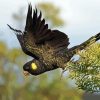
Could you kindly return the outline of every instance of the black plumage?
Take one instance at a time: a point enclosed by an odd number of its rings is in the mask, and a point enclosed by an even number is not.
[[[34,58],[30,61],[26,63],[23,67],[24,71],[28,71],[30,74],[34,75],[38,75],[47,71],[53,70],[57,68],[61,68],[64,69],[67,62],[72,58],[75,53],[76,55],[77,50],[81,50],[85,48],[90,45],[96,41],[100,39],[100,33],[92,37],[88,40],[81,44],[73,47],[69,49],[68,48],[69,43],[69,39],[67,35],[65,33],[61,32],[58,30],[52,30],[48,28],[48,24],[45,24],[45,19],[42,19],[42,13],[40,12],[39,16],[36,8],[32,14],[32,8],[31,4],[29,4],[27,16],[25,30],[26,31],[22,32],[19,30],[14,29],[9,25],[7,26],[11,27],[9,28],[16,32],[16,35],[18,39],[24,53]]]

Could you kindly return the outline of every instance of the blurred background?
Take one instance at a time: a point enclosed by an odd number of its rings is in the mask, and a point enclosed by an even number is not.
[[[61,70],[56,70],[51,72],[45,73],[39,76],[33,76],[25,77],[23,74],[23,68],[22,68],[25,62],[29,61],[31,58],[24,54],[21,49],[18,41],[15,35],[7,26],[7,24],[9,24],[17,29],[24,30],[27,11],[29,1],[33,6],[34,9],[36,7],[43,12],[43,17],[45,17],[46,21],[49,25],[49,28],[56,29],[58,29],[68,35],[70,39],[70,43],[69,47],[79,44],[86,40],[90,37],[99,32],[100,32],[100,1],[98,0],[85,0],[87,1],[81,0],[29,0],[0,0],[0,100],[100,100],[100,96],[95,94],[95,95],[88,94],[83,91],[78,89],[75,84],[75,80],[73,80],[69,78],[68,77],[69,71],[65,72],[68,73],[61,78],[63,79],[60,79],[61,75]]]

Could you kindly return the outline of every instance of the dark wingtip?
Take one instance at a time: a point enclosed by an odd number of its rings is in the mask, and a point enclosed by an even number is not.
[[[14,31],[14,30],[8,23],[7,25],[10,29]]]
[[[35,10],[37,10],[36,4],[35,6]]]
[[[29,11],[32,10],[32,5],[30,1],[28,4],[28,9]]]
[[[13,28],[8,24],[6,25],[12,30],[16,32],[23,33],[19,30],[17,30]]]
[[[37,14],[38,10],[36,4],[34,10],[35,14]]]
[[[41,19],[42,15],[41,11],[40,10],[39,19]]]
[[[30,1],[28,4],[28,6],[32,6]]]
[[[10,29],[10,25],[8,24],[7,25]]]
[[[96,40],[97,42],[100,38],[100,31],[96,36]]]

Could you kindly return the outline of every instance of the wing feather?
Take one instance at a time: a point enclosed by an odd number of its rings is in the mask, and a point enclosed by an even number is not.
[[[39,59],[42,56],[41,53],[45,52],[46,55],[49,53],[46,54],[46,53],[48,50],[47,48],[49,48],[50,52],[52,49],[52,52],[56,53],[63,50],[67,49],[67,48],[69,44],[69,40],[68,36],[64,33],[57,30],[52,30],[48,28],[48,24],[45,24],[45,19],[42,19],[42,15],[41,11],[40,11],[39,15],[37,10],[36,8],[33,12],[32,9],[32,8],[31,4],[29,4],[28,9],[28,11],[26,21],[25,31],[23,33],[19,30],[14,29],[8,25],[10,28],[11,29],[16,32],[20,34],[16,34],[17,37],[19,41],[23,51],[28,55],[34,57],[35,59]]]
[[[16,34],[17,38],[18,39],[22,49],[24,53],[36,59],[39,59],[36,55],[28,50],[25,46],[24,39],[23,38],[23,34]]]
[[[48,29],[48,24],[45,24],[45,19],[42,19],[42,13],[40,12],[39,16],[38,13],[37,9],[34,10],[33,15],[32,17],[32,8],[31,4],[29,4],[27,16],[25,31],[27,31],[27,34],[25,34],[28,42],[29,36],[27,35],[31,35],[31,39],[30,37],[31,41],[35,42],[33,44],[37,45],[38,46],[44,45],[45,48],[46,44],[48,44],[53,50],[57,52],[64,49],[68,47],[69,43],[69,39],[67,35],[62,32],[58,31],[59,30],[54,30]],[[30,44],[30,43],[28,44],[26,45],[30,45]],[[32,46],[32,43],[31,45]]]
[[[48,50],[47,48],[49,48],[50,52],[52,49],[52,52],[56,53],[63,50],[67,49],[67,48],[69,44],[69,40],[68,36],[64,33],[57,30],[52,30],[48,28],[48,24],[45,24],[45,19],[42,19],[42,15],[41,10],[38,16],[38,12],[36,8],[33,12],[32,14],[32,8],[31,4],[29,4],[28,9],[28,11],[26,21],[25,31],[23,32],[22,32],[19,30],[14,29],[10,26],[8,25],[12,30],[18,33],[19,34],[16,34],[17,37],[19,41],[23,51],[28,55],[34,57],[35,59],[39,59],[42,56],[44,56],[40,54],[44,52],[45,52],[46,55],[49,53],[46,54],[46,53]]]

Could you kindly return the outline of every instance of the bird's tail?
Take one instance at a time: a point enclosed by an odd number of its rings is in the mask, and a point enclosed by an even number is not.
[[[79,45],[73,47],[69,49],[69,56],[71,57],[79,51],[84,49],[88,47],[100,39],[100,33],[96,34],[95,36],[93,36],[86,41]]]

